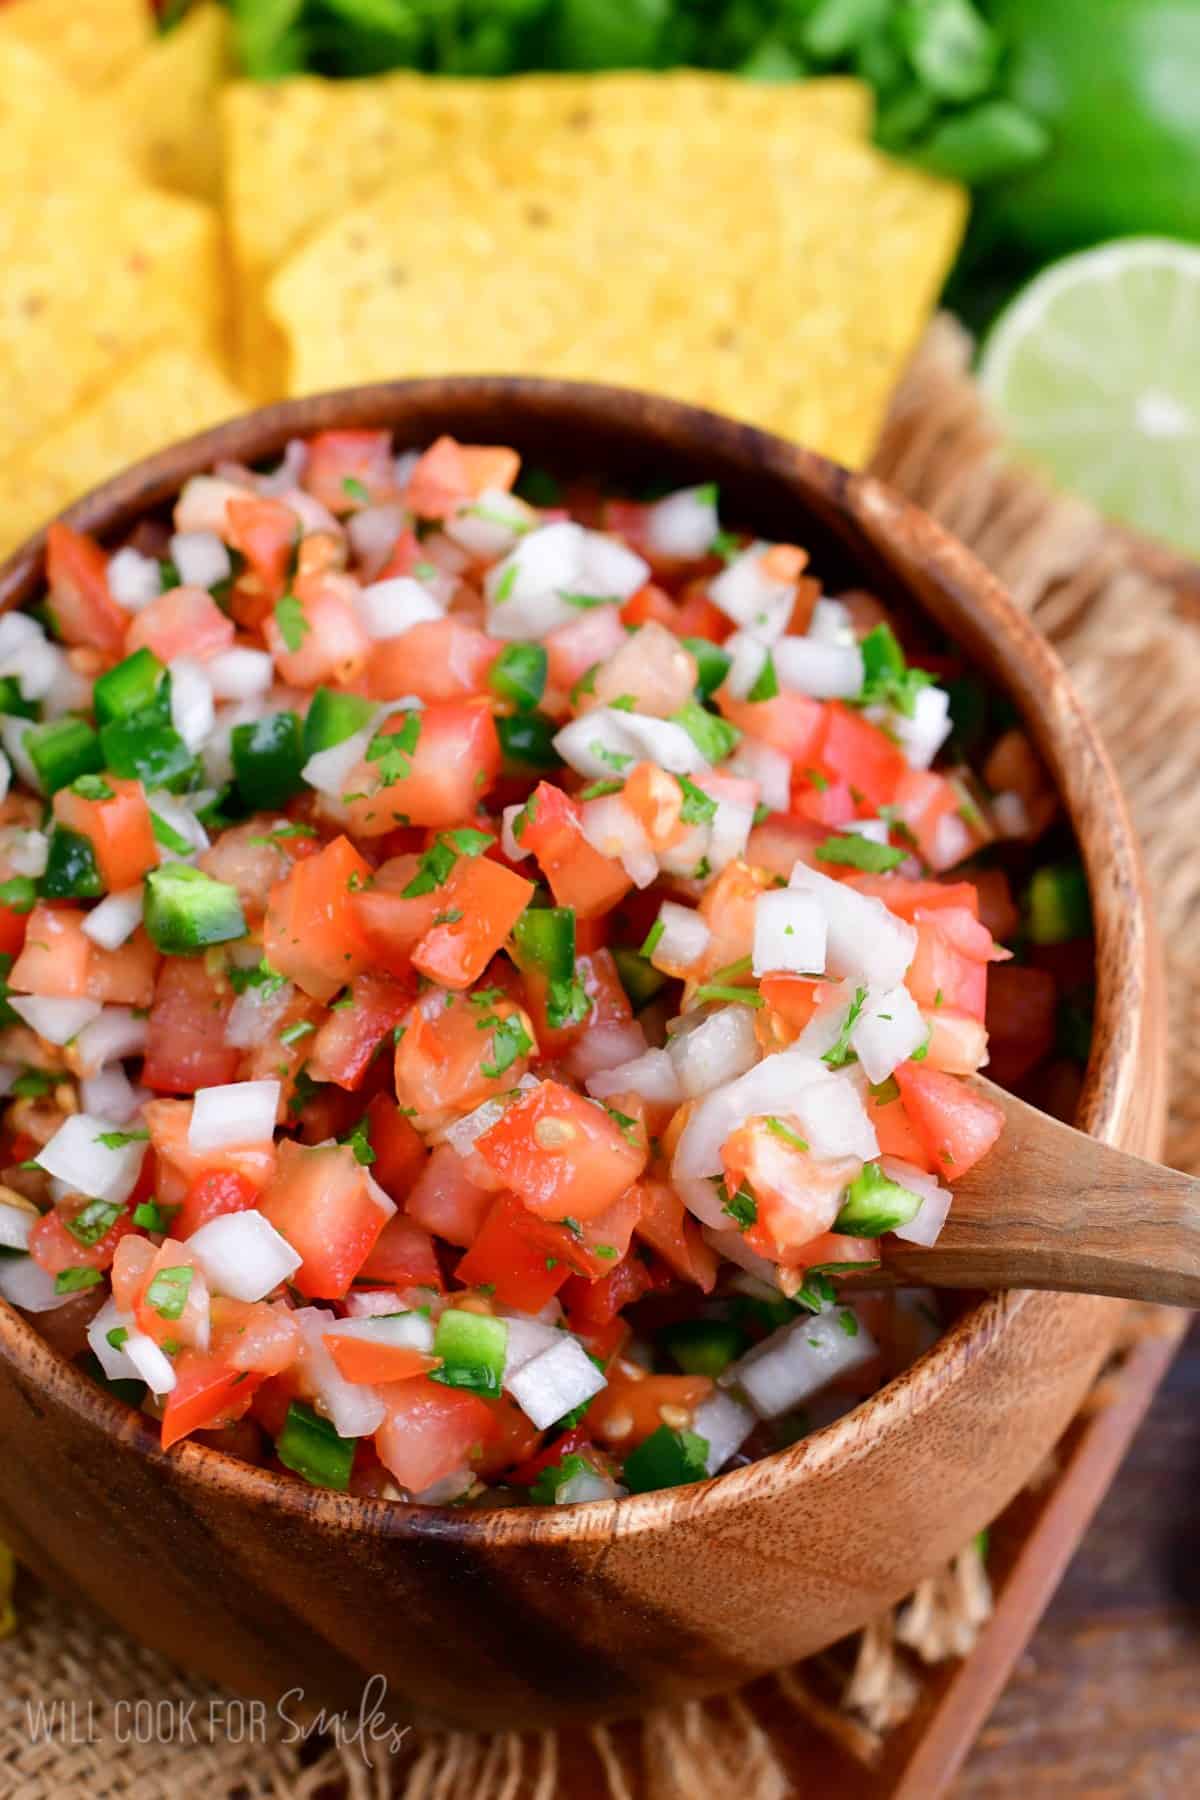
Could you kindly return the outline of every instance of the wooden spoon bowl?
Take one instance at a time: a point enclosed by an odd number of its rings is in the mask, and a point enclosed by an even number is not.
[[[189,1442],[162,1454],[152,1423],[108,1396],[55,1354],[31,1325],[0,1304],[0,1534],[39,1572],[70,1594],[90,1598],[133,1633],[190,1669],[273,1700],[290,1691],[288,1710],[357,1707],[367,1676],[384,1675],[392,1713],[423,1722],[503,1729],[625,1714],[727,1687],[805,1655],[862,1625],[948,1559],[1021,1488],[1071,1418],[1111,1345],[1123,1307],[1091,1296],[1020,1291],[983,1299],[905,1374],[837,1422],[764,1461],[693,1487],[575,1508],[464,1512],[357,1500],[310,1488]],[[1078,1121],[1099,1140],[1152,1156],[1160,1146],[1164,1106],[1165,1024],[1157,956],[1135,841],[1110,763],[1053,653],[981,566],[930,519],[872,480],[704,411],[605,387],[480,377],[379,385],[267,408],[164,452],[95,491],[65,516],[110,541],[169,500],[186,477],[225,458],[253,463],[279,452],[289,437],[336,425],[392,426],[402,444],[420,445],[444,430],[469,441],[513,443],[535,461],[607,473],[615,482],[719,480],[726,516],[770,535],[807,544],[827,584],[860,585],[929,615],[1012,697],[1057,781],[1086,862],[1097,929],[1096,1031]],[[37,537],[0,569],[0,606],[26,601],[42,582],[43,540]]]

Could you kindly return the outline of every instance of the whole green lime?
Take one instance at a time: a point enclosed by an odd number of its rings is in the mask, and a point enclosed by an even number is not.
[[[1047,159],[1025,174],[997,185],[980,202],[987,236],[1039,260],[1126,233],[1159,233],[1200,241],[1200,0],[990,0],[987,10],[1009,47],[1007,90],[1013,99],[1045,122],[1054,133],[1054,147]]]

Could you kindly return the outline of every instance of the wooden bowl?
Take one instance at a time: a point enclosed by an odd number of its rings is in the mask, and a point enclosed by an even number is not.
[[[357,1710],[365,1679],[382,1674],[395,1717],[467,1727],[508,1728],[617,1716],[731,1686],[810,1653],[862,1625],[944,1563],[1022,1487],[1073,1415],[1109,1348],[1122,1308],[1097,1298],[1018,1292],[983,1300],[904,1375],[835,1423],[768,1459],[696,1486],[572,1508],[463,1512],[350,1499],[265,1472],[189,1442],[163,1454],[154,1427],[61,1360],[20,1316],[0,1304],[0,1535],[53,1585],[92,1600],[132,1633],[190,1669],[270,1700],[290,1692],[289,1712],[322,1706]],[[930,519],[871,479],[701,410],[595,385],[480,378],[376,385],[264,409],[159,454],[83,499],[65,517],[109,540],[170,499],[184,478],[225,458],[257,463],[292,437],[334,425],[388,426],[413,447],[447,431],[466,441],[513,443],[535,461],[605,473],[616,482],[719,480],[725,515],[764,534],[806,544],[828,584],[863,585],[930,614],[1015,701],[1059,784],[1085,856],[1097,924],[1097,1025],[1079,1123],[1105,1141],[1153,1155],[1162,1143],[1166,1030],[1157,956],[1137,848],[1111,765],[1053,653],[983,568]],[[0,569],[0,606],[26,601],[43,580],[40,536]]]

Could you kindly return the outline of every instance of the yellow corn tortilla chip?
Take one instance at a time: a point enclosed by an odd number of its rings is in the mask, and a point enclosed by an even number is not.
[[[218,95],[231,67],[230,15],[214,3],[196,5],[175,29],[151,43],[94,102],[97,114],[140,174],[152,184],[215,203],[222,183]]]
[[[0,42],[18,41],[40,53],[58,70],[81,89],[98,89],[112,80],[155,36],[148,0],[13,0],[0,8]]]
[[[719,121],[687,137],[627,123],[593,134],[577,155],[550,137],[483,156],[462,153],[447,167],[399,182],[331,223],[285,265],[268,291],[272,313],[289,339],[292,393],[387,377],[472,372],[536,373],[624,383],[712,406],[858,465],[873,448],[891,390],[938,296],[965,224],[966,196],[960,188],[892,162],[874,149],[828,130],[739,136]]]
[[[114,365],[166,338],[209,351],[218,340],[222,306],[219,230],[215,214],[196,203],[127,183],[81,176],[39,191],[18,191],[0,211],[0,419],[0,456],[39,436],[110,378]]]
[[[646,122],[683,135],[717,121],[733,129],[804,132],[810,123],[865,137],[872,126],[872,95],[863,83],[835,76],[784,86],[748,83],[736,77],[694,72],[666,74],[534,75],[497,80],[432,78],[406,73],[346,83],[303,77],[273,85],[236,83],[224,95],[223,122],[228,228],[238,291],[239,371],[244,384],[265,398],[283,391],[282,346],[262,310],[267,278],[306,237],[382,186],[426,169],[467,148],[489,153],[525,142],[529,133],[565,139],[578,151],[596,130]]]
[[[94,116],[77,88],[45,57],[18,39],[0,37],[0,182],[5,197],[44,191],[64,181],[63,146],[69,144],[73,163],[89,182],[127,177],[129,159],[106,123]]]
[[[111,383],[61,425],[15,455],[0,461],[0,558],[8,554],[33,531],[90,488],[157,449],[247,409],[245,399],[214,360],[192,350],[166,344],[127,365]]]

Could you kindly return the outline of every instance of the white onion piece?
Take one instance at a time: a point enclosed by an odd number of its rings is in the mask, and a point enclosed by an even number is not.
[[[597,797],[583,803],[580,809],[580,826],[585,839],[603,855],[620,862],[632,881],[640,888],[649,887],[659,876],[659,864],[641,823],[618,794]]]
[[[512,861],[518,861],[530,856],[530,851],[522,845],[515,835],[514,828],[517,819],[524,811],[524,804],[514,804],[505,807],[502,812],[501,821],[501,846],[506,857]]]
[[[531,1318],[506,1315],[507,1331],[502,1386],[510,1387],[510,1379],[535,1358],[563,1340],[563,1333],[556,1327]]]
[[[340,743],[315,753],[306,761],[301,772],[303,780],[311,787],[331,798],[339,799],[346,788],[348,777],[355,766],[364,759],[374,733],[375,719]]]
[[[827,931],[825,916],[819,903],[813,895],[797,889],[765,891],[756,899],[752,966],[755,976],[773,973],[823,974],[826,965]]]
[[[298,519],[302,528],[302,535],[318,533],[341,537],[342,529],[336,517],[320,500],[300,487],[294,487],[284,491],[279,497]]]
[[[7,798],[10,789],[12,777],[11,765],[6,755],[0,752],[0,802]]]
[[[691,1179],[675,1178],[672,1184],[688,1211],[704,1225],[719,1233],[730,1231],[730,1216],[725,1212],[717,1181],[713,1179]]]
[[[490,1099],[444,1128],[444,1138],[462,1158],[471,1153],[478,1138],[498,1122],[512,1102],[509,1096]],[[517,1085],[517,1092],[526,1092],[540,1085],[535,1077],[525,1074]]]
[[[328,1327],[325,1334],[391,1347],[406,1348],[429,1354],[433,1347],[435,1328],[430,1318],[415,1310],[401,1310],[390,1314],[338,1320]]]
[[[210,590],[232,576],[232,562],[226,545],[216,533],[211,531],[177,532],[169,541],[169,556],[179,573],[181,584]]]
[[[0,832],[0,846],[13,874],[30,876],[35,879],[44,874],[48,859],[48,839],[44,833],[38,830],[26,830],[19,827],[9,827]]]
[[[121,1311],[110,1297],[104,1303],[87,1326],[87,1341],[108,1380],[139,1379],[135,1367],[126,1355],[124,1349],[114,1347],[109,1341],[109,1332],[123,1331],[127,1340],[136,1330],[133,1314]]]
[[[66,1045],[92,1020],[100,1016],[101,1003],[85,999],[57,997],[9,995],[9,1005],[39,1036],[56,1045]]]
[[[99,1016],[83,1028],[75,1042],[81,1074],[85,1076],[93,1075],[105,1066],[145,1050],[148,1034],[147,1020],[130,1007],[104,1006]]]
[[[724,679],[723,687],[736,700],[745,701],[759,679],[770,652],[766,644],[746,631],[732,633],[722,647],[732,660]]]
[[[115,1203],[124,1202],[137,1183],[145,1148],[144,1141],[111,1147],[101,1139],[120,1130],[113,1121],[81,1112],[69,1116],[37,1154],[35,1160],[49,1174],[65,1183],[71,1191]]]
[[[295,1310],[291,1315],[303,1335],[302,1365],[307,1384],[312,1390],[317,1410],[329,1419],[340,1436],[348,1438],[372,1434],[382,1423],[386,1415],[385,1403],[375,1388],[367,1384],[349,1383],[339,1372],[322,1336],[336,1324],[335,1314],[324,1308],[309,1307]]]
[[[150,1095],[149,1089],[134,1088],[120,1063],[111,1063],[93,1075],[84,1077],[80,1083],[80,1097],[84,1110],[92,1114],[113,1120],[117,1125],[125,1126],[134,1118]]]
[[[602,1100],[623,1092],[634,1092],[649,1104],[670,1107],[679,1105],[684,1097],[675,1065],[669,1053],[663,1049],[652,1048],[630,1061],[598,1071],[586,1078],[585,1085],[591,1096]]]
[[[367,1289],[348,1293],[343,1303],[346,1307],[348,1316],[354,1319],[363,1319],[393,1314],[404,1311],[407,1304],[397,1290]]]
[[[713,1011],[692,1030],[674,1035],[668,1042],[667,1052],[673,1062],[685,1097],[695,1099],[743,1075],[759,1061],[759,1047],[754,1027],[754,1012],[747,1006],[730,1004]]]
[[[42,697],[42,710],[44,719],[54,719],[69,713],[86,711],[90,705],[91,681],[72,666],[65,653],[55,646],[49,646],[53,662],[52,677]]]
[[[197,751],[213,728],[215,715],[213,691],[205,670],[199,663],[189,657],[178,657],[172,661],[170,706],[172,723],[190,750]]]
[[[699,774],[708,770],[710,765],[688,731],[678,723],[635,712],[618,713],[617,717],[624,722],[624,728],[636,751],[668,772],[677,775]],[[585,715],[585,720],[597,716],[592,713]]]
[[[513,1398],[538,1429],[546,1429],[565,1414],[592,1397],[607,1386],[606,1378],[586,1354],[578,1340],[568,1334],[559,1334],[559,1341],[527,1361],[509,1377],[506,1371],[505,1384]]]
[[[865,981],[869,984],[888,988],[900,983],[916,952],[917,934],[915,928],[889,911],[881,901],[856,891],[799,862],[792,871],[789,887],[815,895],[824,913],[827,927],[827,970],[834,975]]]
[[[246,483],[213,476],[198,475],[189,478],[184,485],[174,507],[173,520],[177,532],[211,531],[219,535],[227,529],[226,507],[231,499],[245,499],[251,490]]]
[[[538,523],[538,513],[517,496],[504,490],[488,489],[460,509],[445,525],[446,536],[471,555],[489,561],[508,552],[516,540]]]
[[[706,921],[694,910],[671,901],[663,901],[657,920],[663,928],[650,955],[652,965],[669,972],[689,969],[703,957],[711,940],[711,931]]]
[[[640,750],[626,729],[627,714],[607,708],[597,708],[571,721],[558,732],[553,740],[555,749],[567,764],[590,779],[609,779],[623,776],[639,758]]]
[[[862,654],[856,645],[845,646],[820,642],[809,637],[787,637],[780,638],[774,647],[775,669],[780,686],[820,699],[849,698],[859,695],[864,677]]]
[[[589,596],[607,598],[620,602],[626,601],[649,580],[651,571],[647,562],[624,544],[600,531],[584,530],[582,536],[579,576],[581,590]]]
[[[274,663],[269,653],[244,646],[235,646],[212,657],[204,666],[212,693],[217,700],[243,701],[266,693],[274,683]]]
[[[554,521],[522,536],[508,555],[489,569],[484,584],[488,604],[487,629],[491,635],[503,639],[541,638],[551,630],[577,616],[577,610],[561,597],[563,593],[582,592],[579,583],[584,528],[572,521]]]
[[[909,1191],[921,1197],[921,1207],[910,1221],[894,1228],[894,1236],[929,1248],[936,1242],[950,1210],[953,1196],[932,1175],[900,1159],[881,1156],[879,1166],[883,1176]]]
[[[791,790],[791,761],[784,753],[750,736],[744,738],[722,768],[729,773],[755,781],[758,785],[762,803],[772,812],[785,812],[789,809]]]
[[[140,883],[135,887],[111,894],[99,902],[85,917],[82,928],[86,936],[103,949],[112,950],[120,948],[141,924],[143,908],[143,889]]]
[[[147,795],[147,800],[152,814],[173,833],[190,844],[189,856],[203,852],[210,847],[210,838],[188,803],[160,788]],[[160,861],[187,860],[178,852],[160,846]]]
[[[716,537],[719,527],[715,488],[711,484],[675,491],[651,506],[645,516],[645,535],[648,546],[656,555],[685,559],[696,559],[704,556]]]
[[[955,813],[946,813],[937,823],[928,857],[930,866],[940,873],[966,858],[971,849],[971,834],[965,822]]]
[[[255,491],[266,498],[275,498],[292,491],[300,485],[308,465],[309,453],[307,444],[301,439],[290,439],[286,446],[283,457],[275,469],[263,474],[256,474],[251,477]]]
[[[555,1506],[582,1504],[625,1497],[628,1491],[609,1477],[601,1474],[585,1462],[583,1466],[561,1483],[555,1491],[554,1502]]]
[[[885,722],[888,730],[899,742],[910,768],[927,770],[954,727],[949,710],[949,695],[945,689],[929,685],[916,693],[912,717],[893,709],[887,709]]]
[[[270,1142],[273,1136],[279,1102],[281,1083],[277,1079],[238,1082],[196,1089],[188,1131],[188,1148],[197,1155],[232,1146],[245,1146]]]
[[[161,1397],[173,1391],[177,1380],[174,1368],[162,1349],[147,1334],[133,1330],[123,1346],[124,1353],[133,1369],[135,1376],[145,1382],[153,1396]]]
[[[765,642],[774,641],[786,628],[795,598],[795,583],[772,580],[763,570],[763,557],[773,546],[758,540],[731,560],[722,572],[709,586],[709,597],[727,616]]]
[[[32,722],[23,717],[8,714],[0,716],[0,741],[9,760],[22,782],[36,794],[42,791],[41,781],[36,768],[25,747],[25,739]],[[37,873],[44,873],[44,865]]]
[[[854,1157],[866,1162],[879,1155],[878,1141],[852,1071],[840,1073],[819,1089],[811,1087],[797,1091],[787,1110],[797,1121],[812,1154],[819,1159]]]
[[[835,599],[821,597],[816,601],[806,635],[810,640],[828,645],[853,646],[856,641],[851,613],[843,603]]]
[[[106,571],[109,592],[114,601],[126,611],[140,611],[162,593],[161,571],[158,560],[143,554],[131,546],[125,546],[108,559]]]
[[[757,1424],[757,1415],[748,1407],[743,1405],[730,1394],[718,1388],[696,1408],[691,1428],[708,1444],[705,1462],[708,1475],[715,1475],[738,1450]]]
[[[400,576],[381,581],[366,588],[355,598],[355,608],[359,621],[370,638],[377,641],[399,637],[420,623],[441,619],[444,615],[444,609],[421,582],[407,576]]]
[[[262,1300],[299,1268],[303,1259],[258,1210],[249,1209],[211,1219],[188,1238],[186,1247],[215,1292],[240,1301],[251,1302]]]
[[[263,694],[222,707],[217,713],[213,731],[203,746],[200,754],[208,786],[218,789],[233,779],[232,730],[240,724],[253,723],[266,716],[270,709]]]
[[[756,800],[744,800],[731,794],[715,791],[720,777],[712,777],[706,785],[717,801],[716,814],[710,823],[706,854],[712,871],[718,872],[745,852],[753,825]]]
[[[356,565],[362,570],[365,581],[373,581],[388,561],[406,523],[407,516],[403,508],[393,503],[361,508],[345,521],[345,529],[354,554]]]
[[[745,1240],[740,1230],[731,1226],[728,1215],[724,1215],[721,1228],[702,1225],[702,1236],[722,1262],[732,1262],[775,1295],[783,1290],[781,1270],[752,1250]]]
[[[0,1298],[25,1311],[37,1313],[52,1311],[66,1304],[76,1296],[69,1294],[59,1294],[56,1290],[55,1277],[49,1274],[29,1256],[14,1258],[0,1258]]]
[[[31,1231],[39,1216],[37,1212],[3,1202],[0,1206],[0,1248],[28,1252]]]
[[[680,1136],[673,1161],[673,1174],[677,1179],[721,1175],[721,1147],[732,1132],[755,1116],[794,1112],[799,1101],[810,1096],[818,1108],[835,1078],[821,1062],[791,1049],[770,1055],[736,1080],[705,1096],[695,1107]]]
[[[292,984],[286,983],[281,987],[249,986],[236,998],[226,1021],[224,1035],[226,1044],[237,1049],[253,1049],[265,1042],[288,1009],[294,993]]]
[[[572,1046],[566,1058],[566,1066],[574,1079],[586,1083],[588,1078],[607,1070],[627,1064],[645,1053],[647,1045],[644,1029],[636,1019],[593,1024],[584,1031]]]
[[[882,1082],[925,1041],[927,1034],[925,1021],[909,991],[903,985],[887,989],[871,989],[850,1035],[850,1043],[870,1083],[877,1084]]]
[[[803,1316],[779,1329],[730,1367],[720,1379],[722,1386],[737,1386],[761,1418],[773,1418],[795,1407],[834,1380],[865,1363],[878,1353],[876,1342],[860,1319],[853,1335],[840,1322],[840,1314],[853,1312],[850,1308],[832,1304],[818,1315]]]

